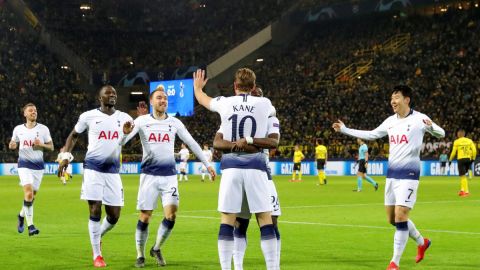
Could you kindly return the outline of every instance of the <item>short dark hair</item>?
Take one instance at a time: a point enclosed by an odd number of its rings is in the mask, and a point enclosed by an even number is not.
[[[411,101],[412,100],[412,96],[413,92],[412,88],[406,85],[398,85],[394,87],[392,93],[390,94],[394,94],[399,92],[405,97],[409,97]]]
[[[316,144],[319,145],[323,145],[324,144],[324,140],[320,138],[317,138],[316,140]]]

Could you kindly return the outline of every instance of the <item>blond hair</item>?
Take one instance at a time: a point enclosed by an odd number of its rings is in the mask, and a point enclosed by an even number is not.
[[[255,74],[251,69],[247,68],[239,68],[235,74],[235,79],[234,81],[237,89],[241,91],[245,91],[249,92],[255,88],[256,75]]]
[[[33,103],[27,103],[27,104],[23,106],[22,110],[23,112],[29,107],[35,107],[37,106]]]
[[[165,87],[161,84],[159,84],[155,89],[154,91],[150,93],[150,98],[151,100],[153,96],[156,92],[160,91],[165,92]]]

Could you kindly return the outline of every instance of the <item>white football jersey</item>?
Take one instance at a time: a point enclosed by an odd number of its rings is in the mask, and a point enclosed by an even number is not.
[[[266,138],[267,137],[272,134],[278,134],[280,140],[280,126],[278,118],[274,116],[270,116],[268,120],[268,129]],[[264,152],[266,157],[267,171],[267,175],[269,180],[272,180],[271,171],[271,169],[269,165],[269,149],[264,149]]]
[[[49,130],[45,125],[37,123],[32,129],[27,128],[25,124],[19,125],[14,128],[13,133],[11,140],[17,142],[19,145],[19,149],[18,168],[26,168],[34,170],[44,170],[43,150],[33,150],[33,145],[36,138],[37,138],[43,143],[48,143],[52,141],[52,139]]]
[[[189,150],[185,148],[186,149],[182,149],[179,151],[180,159],[183,162],[187,162],[190,156],[190,154]]]
[[[210,105],[210,110],[219,113],[221,118],[221,125],[220,130],[222,130],[224,140],[233,142],[245,137],[260,138],[264,138],[268,130],[268,117],[275,114],[275,110],[272,105],[269,99],[262,97],[258,97],[245,94],[227,97],[218,97],[211,100]],[[222,156],[221,165],[221,169],[234,168],[242,168],[257,169],[266,171],[265,155],[262,153],[249,154],[237,153],[229,153]]]
[[[126,121],[133,121],[132,117],[125,113],[117,110],[111,115],[108,115],[100,111],[100,109],[94,109],[81,114],[77,123],[74,128],[77,133],[82,133],[88,129],[88,149],[85,157],[84,168],[106,173],[119,173],[120,165],[121,146],[119,143],[123,136],[123,126]]]
[[[204,155],[209,162],[211,162],[213,157],[212,151],[208,149],[209,150],[204,150],[202,151]]]
[[[194,139],[180,120],[174,117],[170,116],[162,120],[157,120],[150,114],[141,116],[135,119],[135,126],[133,130],[122,143],[125,144],[139,132],[143,150],[143,154],[141,168],[141,172],[145,174],[161,176],[167,176],[176,175],[176,165],[174,153],[175,136],[178,135],[181,140],[192,149],[195,154],[203,163],[207,167],[211,166],[203,154],[202,149]]]
[[[210,110],[219,113],[221,118],[221,128],[223,131],[224,139],[232,142],[248,136],[262,138],[267,133],[268,117],[274,113],[274,109],[269,99],[262,97],[251,96],[245,94],[241,95],[228,97],[218,97],[211,100],[210,105]]]
[[[413,110],[412,109],[406,118],[398,118],[397,114],[390,116],[379,126],[375,130],[369,131],[363,131],[342,127],[341,132],[345,134],[367,140],[372,140],[389,135],[389,154],[387,178],[402,180],[419,180],[420,172],[420,152],[425,131],[440,139],[445,136],[445,131],[433,122],[431,127],[426,126],[424,120],[432,120],[424,114]]]

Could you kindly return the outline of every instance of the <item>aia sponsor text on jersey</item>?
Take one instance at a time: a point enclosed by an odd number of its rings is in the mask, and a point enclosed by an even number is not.
[[[396,135],[390,135],[390,141],[389,139],[390,144],[400,144],[404,143],[409,144],[407,136],[404,134],[401,135],[399,134]]]

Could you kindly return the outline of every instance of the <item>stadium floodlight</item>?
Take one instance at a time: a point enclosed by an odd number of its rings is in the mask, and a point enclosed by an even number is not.
[[[133,95],[143,95],[143,92],[135,91],[134,91],[129,94]]]
[[[92,6],[91,8],[90,4],[81,4],[80,6],[80,10],[91,10]]]
[[[263,58],[259,58],[255,60],[258,62],[262,62],[265,60]]]

